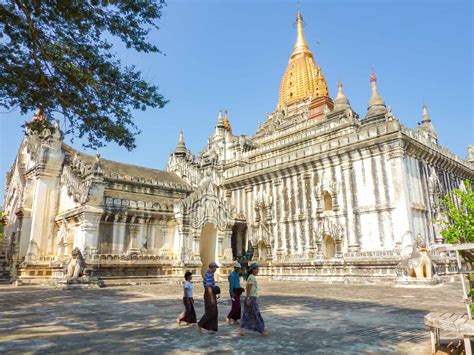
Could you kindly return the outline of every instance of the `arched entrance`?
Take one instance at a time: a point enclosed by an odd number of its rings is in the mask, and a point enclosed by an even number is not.
[[[200,244],[200,256],[202,264],[202,268],[201,273],[203,277],[208,269],[208,264],[213,261],[217,261],[217,240],[216,235],[217,237],[217,229],[213,224],[209,223],[204,225],[201,231]]]
[[[247,225],[244,223],[235,223],[232,229],[231,243],[232,253],[233,260],[238,259],[244,255],[246,255],[247,250],[246,243],[246,237]]]
[[[324,258],[329,259],[334,258],[335,256],[335,250],[336,250],[335,246],[335,242],[333,238],[331,236],[327,235],[326,235],[323,240],[322,249],[324,257]]]

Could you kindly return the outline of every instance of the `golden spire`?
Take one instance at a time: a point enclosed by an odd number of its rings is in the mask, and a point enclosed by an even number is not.
[[[224,124],[227,130],[231,133],[232,133],[232,130],[228,116],[228,112],[226,109],[224,112]]]
[[[306,40],[304,36],[303,25],[303,19],[300,10],[298,9],[296,24],[297,26],[297,38],[294,46],[294,50],[291,56],[291,58],[293,58],[300,54],[306,54],[312,57],[312,54],[307,44]]]
[[[318,97],[329,97],[326,81],[319,67],[314,61],[313,55],[310,50],[304,36],[303,27],[303,18],[299,9],[298,10],[296,21],[297,29],[297,34],[296,41],[285,72],[280,83],[280,93],[277,108],[290,105],[298,101],[306,99],[310,97],[314,99]]]

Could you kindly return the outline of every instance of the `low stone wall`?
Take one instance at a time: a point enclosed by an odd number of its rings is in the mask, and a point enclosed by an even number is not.
[[[372,255],[347,255],[343,258],[324,260],[295,260],[267,261],[259,262],[261,266],[260,277],[265,280],[313,281],[327,283],[339,282],[348,283],[366,283],[397,282],[401,280],[397,272],[397,266],[402,259],[396,255],[387,255],[383,257]],[[100,279],[109,285],[145,284],[162,283],[180,283],[186,271],[191,271],[194,275],[193,279],[196,283],[201,280],[201,263],[197,261],[192,261],[185,263],[168,260],[129,258],[108,259],[104,258],[94,258],[86,260],[85,275]],[[64,278],[65,274],[64,266],[51,262],[44,261],[32,263],[23,263],[18,269],[18,279],[20,284],[48,284]],[[441,275],[449,273],[456,268],[454,260],[434,256],[435,270]],[[231,263],[223,263],[216,276],[216,282],[227,282],[227,276],[232,269]]]

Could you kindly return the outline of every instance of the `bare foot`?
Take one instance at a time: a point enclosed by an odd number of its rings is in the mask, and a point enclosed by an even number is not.
[[[240,336],[245,336],[245,332],[241,329],[240,329],[237,334]]]
[[[198,333],[202,335],[202,328],[199,326],[197,326],[197,331],[200,332]]]
[[[263,336],[269,336],[270,334],[270,332],[266,331],[264,331],[260,334]]]
[[[225,322],[228,324],[230,324],[230,320],[227,316],[225,319]]]
[[[179,318],[179,316],[176,320],[178,326],[179,326],[181,322]]]

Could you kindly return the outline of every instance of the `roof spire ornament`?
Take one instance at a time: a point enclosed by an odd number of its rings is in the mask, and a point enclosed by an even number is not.
[[[379,95],[377,89],[377,78],[375,74],[373,66],[371,66],[371,72],[370,79],[372,91],[372,95],[369,101],[368,105],[368,109],[366,117],[382,115],[387,113],[387,109],[384,101]]]
[[[232,133],[232,130],[228,116],[228,113],[227,108],[224,112],[224,124],[227,130],[231,133]]]
[[[312,54],[309,48],[305,38],[303,29],[304,25],[303,20],[299,6],[298,2],[298,7],[296,23],[297,31],[297,36],[296,41],[294,46],[294,50],[291,56],[291,58],[293,58],[298,55],[301,54],[307,54],[311,56],[312,58]]]
[[[422,109],[422,120],[417,129],[419,131],[427,132],[426,133],[428,137],[432,142],[437,143],[438,139],[437,133],[433,125],[427,109],[427,105],[423,102]]]
[[[180,130],[178,142],[178,143],[175,149],[175,155],[181,156],[186,154],[187,150],[185,144],[183,136],[183,132],[181,128]]]
[[[33,121],[45,121],[44,109],[42,105],[40,104],[38,108],[38,109],[33,116]]]
[[[334,101],[334,112],[346,110],[350,105],[349,101],[343,92],[343,86],[340,80],[338,83],[338,93],[336,98]]]
[[[425,103],[423,103],[422,110],[422,123],[431,123],[431,119],[427,110],[427,107]]]
[[[225,128],[224,120],[223,118],[222,111],[219,111],[217,123],[216,128]]]

